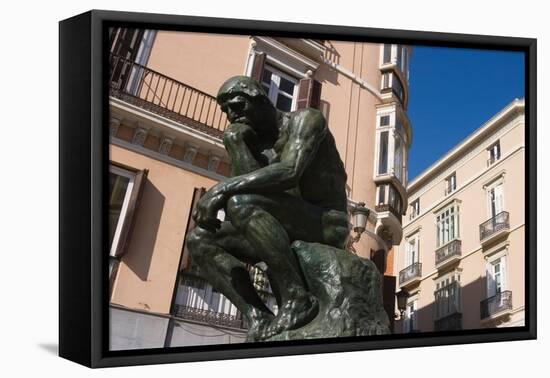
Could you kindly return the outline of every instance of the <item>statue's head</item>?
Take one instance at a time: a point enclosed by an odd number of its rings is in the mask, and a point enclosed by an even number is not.
[[[269,111],[273,111],[274,108],[261,85],[256,81],[249,77],[245,76],[234,76],[223,83],[218,92],[217,101],[220,106],[222,111],[226,113],[228,118],[231,123],[245,123],[254,126],[257,122],[261,122]]]

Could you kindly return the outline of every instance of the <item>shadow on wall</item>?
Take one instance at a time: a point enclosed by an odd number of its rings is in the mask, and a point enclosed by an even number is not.
[[[460,292],[460,309],[459,311],[462,315],[462,329],[478,329],[495,327],[491,323],[485,324],[481,324],[480,307],[480,303],[487,298],[486,278],[481,276],[474,281],[462,286]],[[434,331],[434,327],[436,312],[436,305],[434,301],[416,311],[418,332],[430,332]],[[395,321],[394,333],[402,333],[402,321]],[[434,293],[421,291],[419,296],[428,295],[434,297]],[[512,302],[514,308],[519,307],[514,302],[514,293],[512,293]]]
[[[128,252],[123,258],[125,264],[143,281],[147,280],[152,257],[165,201],[164,195],[148,180],[147,180],[143,189],[143,194],[140,203],[139,209],[137,210],[136,219],[132,233],[132,238]]]

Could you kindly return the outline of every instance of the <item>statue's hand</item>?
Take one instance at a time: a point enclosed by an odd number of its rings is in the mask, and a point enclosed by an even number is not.
[[[239,148],[244,145],[251,151],[253,155],[257,155],[260,151],[258,149],[259,145],[259,141],[258,136],[256,132],[250,125],[242,123],[233,123],[228,126],[224,132],[223,138],[223,142],[226,148],[232,149],[233,148]]]
[[[201,228],[214,232],[221,227],[221,221],[217,217],[218,210],[224,207],[226,200],[225,195],[221,194],[215,194],[213,195],[208,192],[200,199],[192,215],[192,216],[195,221]]]

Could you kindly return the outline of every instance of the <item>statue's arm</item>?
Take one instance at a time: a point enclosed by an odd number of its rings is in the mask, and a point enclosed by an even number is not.
[[[257,169],[249,173],[234,177],[218,184],[212,188],[213,194],[222,194],[227,198],[232,195],[246,193],[267,193],[282,192],[297,186],[304,171],[316,154],[319,147],[327,132],[327,127],[323,115],[316,110],[306,109],[293,117],[288,141],[282,151],[278,162]]]

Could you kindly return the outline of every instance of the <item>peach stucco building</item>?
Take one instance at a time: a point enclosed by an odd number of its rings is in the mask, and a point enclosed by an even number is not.
[[[290,111],[305,107],[317,107],[325,116],[346,169],[350,215],[362,202],[370,211],[365,229],[349,229],[352,236],[359,234],[360,238],[350,246],[350,252],[373,260],[384,275],[385,307],[393,320],[395,286],[393,249],[402,239],[401,219],[407,208],[407,162],[412,133],[406,112],[408,100],[408,67],[411,50],[409,46],[306,39],[296,39],[113,28],[110,35],[110,87],[111,235],[110,263],[111,295],[111,349],[124,349],[212,343],[242,342],[244,333],[240,314],[223,296],[195,275],[184,246],[186,233],[192,228],[191,210],[203,191],[230,174],[230,165],[220,137],[228,122],[214,100],[217,90],[226,79],[235,75],[248,75],[261,82],[273,103],[281,110]],[[272,307],[276,307],[260,268],[250,270],[255,284],[265,291],[265,299]]]
[[[416,178],[408,185],[409,209],[403,228],[403,238],[397,253],[395,271],[400,289],[406,290],[409,296],[403,318],[396,327],[397,332],[419,332],[518,326],[524,326],[525,265],[525,100],[516,99]]]

